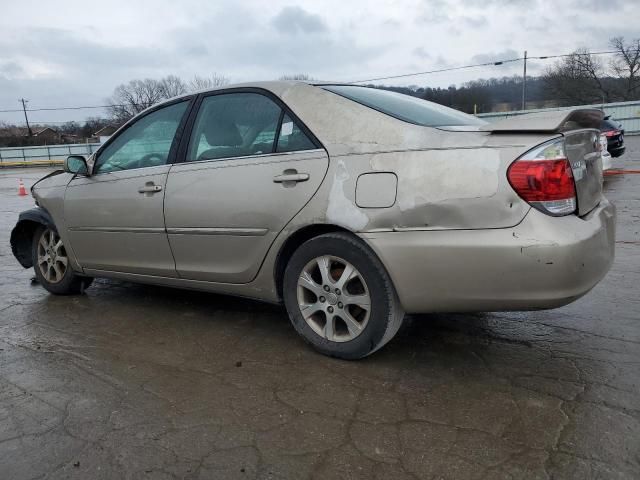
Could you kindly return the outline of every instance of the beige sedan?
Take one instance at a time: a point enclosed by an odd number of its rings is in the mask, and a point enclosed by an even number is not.
[[[39,207],[22,213],[11,237],[13,252],[24,268],[34,267],[39,282],[53,294],[77,293],[90,285],[93,276],[245,296],[271,302],[284,302],[295,330],[321,353],[347,359],[361,358],[375,352],[395,336],[405,313],[544,309],[564,305],[584,295],[606,274],[613,260],[615,208],[602,196],[602,167],[598,127],[603,113],[593,109],[521,116],[488,125],[474,117],[425,101],[391,92],[352,85],[268,82],[240,85],[183,96],[155,106],[131,119],[90,158],[68,157],[64,170],[45,177],[31,189]]]

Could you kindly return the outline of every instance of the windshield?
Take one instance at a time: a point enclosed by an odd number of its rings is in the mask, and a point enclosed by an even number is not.
[[[479,126],[487,123],[475,117],[444,106],[411,96],[395,92],[368,87],[348,85],[323,85],[322,88],[373,109],[401,120],[414,124],[432,127],[459,126]]]

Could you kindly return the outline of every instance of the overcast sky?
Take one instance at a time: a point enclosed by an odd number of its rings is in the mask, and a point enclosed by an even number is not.
[[[577,48],[606,49],[609,37],[620,35],[630,38],[639,36],[640,0],[417,0],[379,1],[365,0],[289,1],[231,0],[111,0],[107,2],[2,0],[0,20],[0,110],[18,108],[21,96],[30,100],[30,108],[103,104],[117,85],[133,79],[175,74],[187,79],[196,74],[203,76],[216,72],[236,81],[273,79],[285,74],[306,73],[317,79],[347,81],[519,57],[526,48],[530,55],[550,55],[570,52]],[[484,67],[461,72],[442,73],[384,82],[388,84],[446,86],[474,79],[521,73],[522,64],[497,67]],[[35,121],[82,120],[103,111],[32,112],[29,117]],[[0,112],[0,121],[23,121],[23,116]],[[530,62],[529,72],[537,74],[549,63]]]

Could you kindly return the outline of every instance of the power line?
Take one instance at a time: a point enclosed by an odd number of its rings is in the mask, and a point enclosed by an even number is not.
[[[619,53],[615,50],[613,51],[589,52],[576,52],[568,54],[564,54],[547,56],[527,57],[530,59],[536,59],[543,60],[557,58],[575,56],[599,55],[612,54]]]
[[[510,59],[474,64],[465,65],[456,67],[450,67],[427,71],[403,74],[352,81],[347,83],[360,83],[410,77],[415,76],[452,71],[489,66],[499,66],[508,63],[520,61],[525,59],[525,57],[519,57]],[[555,55],[537,56],[528,56],[527,60],[543,60],[580,55],[600,55],[617,53],[617,51],[604,51],[600,52],[595,52],[575,53]]]
[[[46,124],[60,124],[73,123],[77,123],[81,124],[87,122],[87,120],[73,120],[59,121],[61,120],[55,121],[46,121],[36,120],[30,119],[29,122],[32,126]]]
[[[490,66],[498,66],[509,63],[525,60],[525,56],[516,58],[453,67],[449,67],[425,71],[359,80],[355,80],[347,83],[361,83],[410,77],[415,76],[438,73]],[[0,113],[36,112],[41,111],[83,110],[88,109],[121,108],[140,105],[114,104],[112,105],[67,106],[63,107],[48,107],[28,109],[26,107],[22,109],[1,109]],[[614,54],[619,52],[615,51],[586,52],[582,53],[577,52],[565,54],[538,56],[527,56],[527,60],[544,60],[567,57],[578,55],[599,55]],[[67,123],[65,122],[38,122],[41,123]]]
[[[347,83],[362,83],[383,80],[402,78],[421,75],[445,72],[466,69],[487,66],[495,66],[517,61],[523,58],[518,58],[516,59],[511,59],[493,62],[489,62],[477,64],[454,67],[449,67],[440,69],[404,74],[383,77],[379,77],[361,80],[356,80]]]
[[[113,105],[85,106],[69,107],[52,107],[32,109],[25,109],[29,112],[46,111],[71,110],[94,109],[102,108],[121,107],[127,107],[131,105],[119,104],[115,104]],[[8,109],[4,110],[0,110],[0,113],[7,113],[22,112],[22,109]]]

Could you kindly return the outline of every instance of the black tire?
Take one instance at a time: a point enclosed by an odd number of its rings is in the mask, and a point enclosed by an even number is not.
[[[344,233],[330,233],[316,237],[305,242],[294,252],[285,269],[283,284],[283,297],[291,322],[298,333],[319,352],[329,356],[350,360],[360,359],[369,355],[381,348],[393,338],[401,326],[404,314],[391,280],[384,267],[373,251],[363,242],[355,236]],[[337,257],[348,262],[357,270],[358,276],[364,280],[370,301],[370,308],[366,323],[359,334],[354,338],[344,341],[332,341],[316,332],[305,319],[299,304],[298,280],[305,269],[316,259],[324,256]],[[326,317],[326,311],[320,315]]]
[[[53,232],[57,235],[55,230],[44,226],[40,226],[35,230],[32,243],[32,258],[35,275],[38,282],[49,292],[58,295],[70,295],[82,293],[85,289],[91,285],[93,278],[89,277],[80,276],[75,273],[67,259],[67,265],[62,276],[54,282],[47,280],[39,265],[39,257],[38,248],[40,240],[45,232]]]

